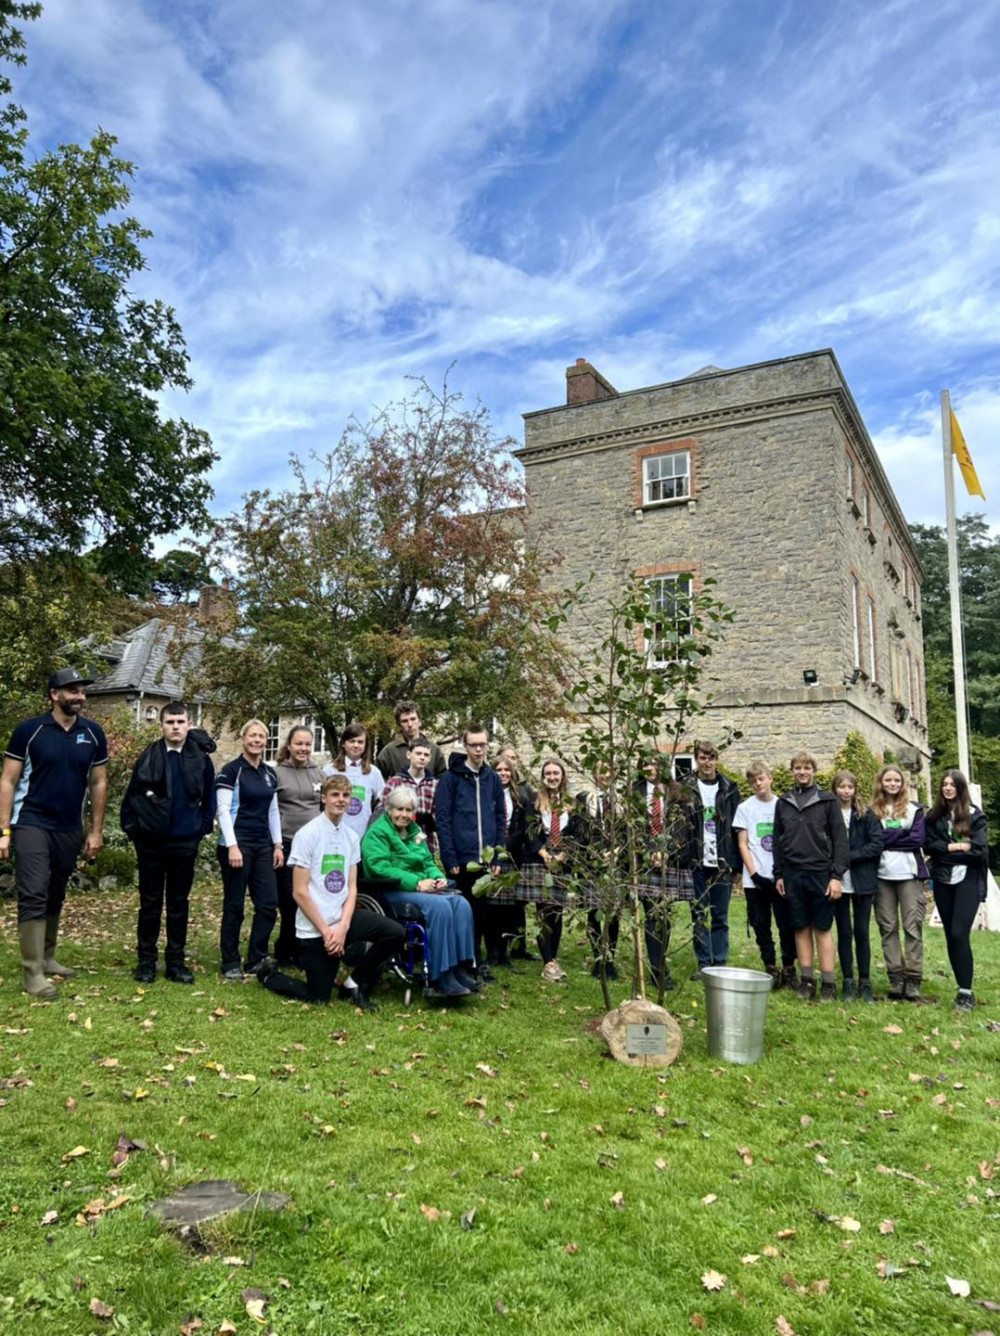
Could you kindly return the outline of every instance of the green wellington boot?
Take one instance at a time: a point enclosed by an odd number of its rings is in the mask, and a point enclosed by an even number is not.
[[[77,971],[73,968],[61,964],[55,960],[55,950],[58,939],[59,915],[47,917],[45,921],[45,929],[43,971],[45,975],[56,975],[66,978],[75,977]]]
[[[58,995],[55,986],[46,979],[42,966],[46,926],[45,921],[40,919],[19,924],[19,936],[24,977],[23,982],[23,990],[28,994],[41,1000],[54,1000]]]

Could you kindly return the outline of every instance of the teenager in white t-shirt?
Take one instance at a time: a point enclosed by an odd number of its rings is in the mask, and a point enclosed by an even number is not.
[[[377,1009],[369,996],[379,977],[383,963],[403,947],[406,933],[400,922],[356,907],[357,883],[360,848],[358,837],[345,821],[352,794],[350,780],[345,774],[335,774],[324,781],[321,792],[323,814],[304,825],[293,838],[289,862],[293,870],[293,894],[296,904],[296,932],[299,960],[306,974],[306,983],[269,968],[258,975],[260,982],[272,992],[304,1001],[327,1002],[333,992],[342,961],[352,967],[355,985],[348,999],[366,1011]]]
[[[345,773],[350,781],[350,796],[344,821],[360,840],[367,828],[385,787],[385,780],[380,770],[372,763],[370,740],[366,727],[358,722],[346,726],[341,738],[340,748],[332,763],[323,772],[327,775]]]
[[[739,804],[733,822],[739,852],[743,865],[742,880],[749,924],[753,930],[765,969],[772,977],[774,988],[796,985],[796,946],[786,900],[777,893],[773,873],[773,826],[777,799],[772,790],[772,772],[763,762],[755,761],[746,769],[746,776],[753,787],[753,795]],[[782,967],[778,969],[771,927],[772,913],[778,930]]]

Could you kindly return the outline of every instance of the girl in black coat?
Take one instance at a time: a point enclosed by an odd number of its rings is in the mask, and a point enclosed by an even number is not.
[[[523,862],[526,833],[526,793],[530,796],[530,790],[522,783],[515,763],[502,752],[491,764],[502,782],[507,819],[506,849],[509,859],[508,867],[519,868]],[[523,900],[511,905],[497,905],[494,911],[501,916],[500,940],[502,944],[491,953],[489,964],[512,969],[511,955],[525,959],[525,906]]]
[[[954,1003],[959,1009],[972,1010],[976,1002],[972,991],[973,967],[970,934],[980,904],[987,896],[987,824],[985,814],[971,802],[967,781],[960,770],[949,769],[942,778],[938,796],[927,817],[924,847],[929,861],[935,902],[943,924],[949,958],[959,990]]]
[[[540,863],[555,876],[568,872],[574,850],[585,836],[585,818],[568,793],[566,769],[559,760],[552,758],[543,763],[540,789],[527,813],[527,831],[524,847],[524,864]],[[551,983],[566,977],[557,959],[563,924],[563,906],[543,899],[537,907],[539,925],[538,946],[543,962],[542,977]]]
[[[870,923],[873,904],[878,888],[878,867],[883,848],[882,828],[877,818],[859,799],[857,778],[851,771],[841,770],[834,777],[832,787],[847,829],[851,861],[843,879],[843,893],[834,906],[838,950],[843,977],[843,999],[848,1000],[855,996],[854,970],[852,940],[857,953],[858,975],[858,997],[867,1004],[874,1001],[870,979]]]

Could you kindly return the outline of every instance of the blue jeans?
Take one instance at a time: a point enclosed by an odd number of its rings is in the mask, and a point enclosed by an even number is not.
[[[441,894],[400,891],[384,892],[384,898],[392,905],[408,903],[418,907],[425,919],[429,965],[430,981],[436,981],[447,970],[461,962],[470,962],[474,959],[473,918],[471,906],[463,896],[455,892]]]
[[[728,868],[695,867],[693,873],[695,899],[691,903],[691,911],[695,953],[699,968],[711,965],[725,965],[728,956],[729,942],[728,916],[732,885],[732,875]],[[707,921],[710,913],[710,929]]]

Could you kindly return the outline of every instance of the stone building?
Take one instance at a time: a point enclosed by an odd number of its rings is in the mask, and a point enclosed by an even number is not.
[[[712,708],[699,733],[735,736],[725,762],[740,769],[754,757],[785,764],[794,750],[807,745],[826,767],[849,731],[857,730],[878,755],[888,751],[926,781],[929,773],[920,598],[922,570],[903,516],[833,352],[823,350],[726,371],[711,366],[680,381],[620,393],[584,359],[567,369],[566,404],[525,414],[524,469],[528,493],[528,532],[544,553],[560,557],[559,583],[568,586],[595,573],[595,596],[618,594],[631,572],[647,578],[652,598],[664,606],[682,607],[687,590],[712,576],[717,594],[737,615],[711,662]]]

